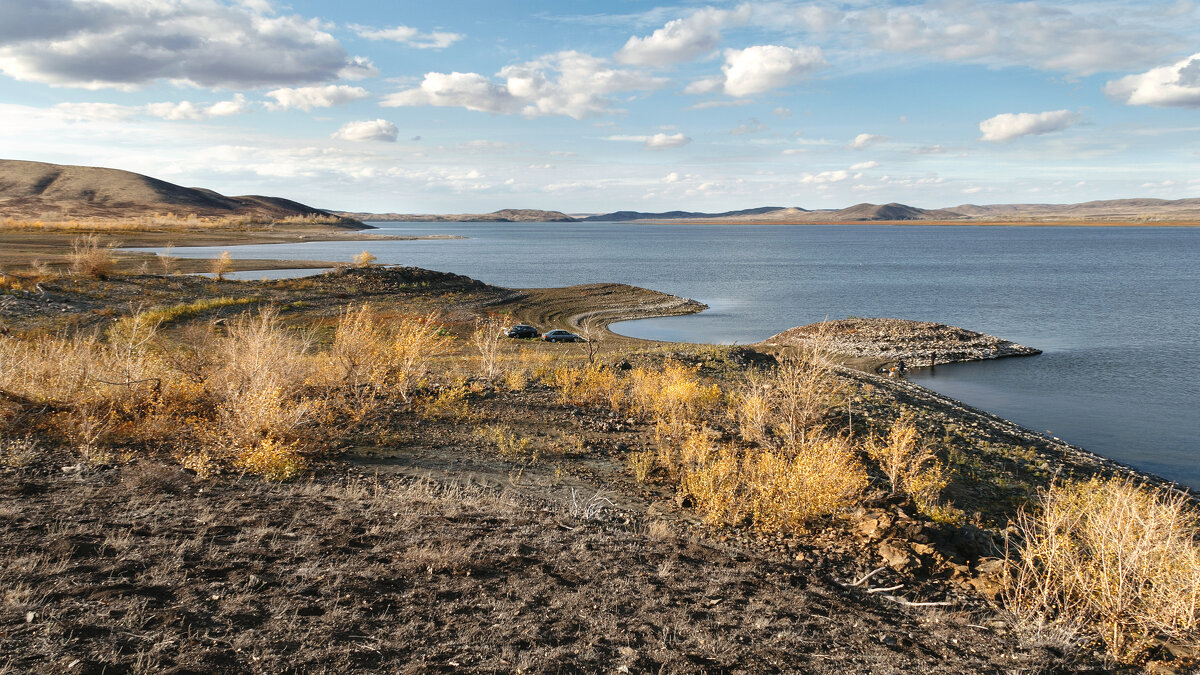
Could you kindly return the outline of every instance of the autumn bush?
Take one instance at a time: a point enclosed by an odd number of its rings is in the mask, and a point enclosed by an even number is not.
[[[869,440],[866,447],[868,455],[875,460],[888,479],[893,494],[900,492],[907,494],[922,511],[929,511],[933,509],[948,481],[947,471],[944,464],[937,458],[930,444],[917,428],[911,414],[905,413],[891,424],[887,436],[881,439],[873,438]]]
[[[691,497],[708,523],[749,523],[760,530],[773,532],[797,530],[816,518],[838,512],[857,503],[867,486],[868,478],[850,441],[842,437],[815,436],[785,449],[740,448],[731,444],[717,443],[700,431],[688,437],[683,444],[680,454],[680,490]]]
[[[1021,629],[1035,633],[1049,630],[1098,638],[1115,659],[1129,663],[1138,662],[1159,639],[1175,640],[1193,649],[1200,648],[1200,513],[1184,494],[1140,485],[1125,478],[1058,483],[1045,490],[1037,503],[1019,516],[1008,556],[1008,582],[1004,597],[1005,604]]]
[[[103,279],[112,274],[116,264],[116,260],[113,251],[114,245],[102,245],[99,238],[96,234],[90,234],[73,239],[71,243],[71,250],[66,256],[68,267],[74,276],[89,276],[99,279]]]

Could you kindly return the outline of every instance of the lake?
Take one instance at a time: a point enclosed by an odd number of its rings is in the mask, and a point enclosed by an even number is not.
[[[623,282],[696,299],[712,308],[698,315],[626,322],[613,326],[618,333],[648,339],[746,344],[756,342],[788,328],[828,318],[891,317],[940,322],[990,334],[1044,350],[1040,356],[912,371],[909,378],[931,389],[1132,466],[1200,488],[1200,352],[1195,345],[1200,329],[1200,228],[1050,227],[633,225],[622,223],[383,223],[378,233],[412,235],[453,234],[467,239],[414,241],[336,242],[228,247],[175,247],[173,256],[210,257],[229,249],[236,258],[347,260],[366,248],[382,263],[397,263],[462,274],[503,287],[543,287],[595,282]]]

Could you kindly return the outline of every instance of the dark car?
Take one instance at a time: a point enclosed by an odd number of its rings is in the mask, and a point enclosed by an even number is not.
[[[582,342],[586,341],[583,337],[565,330],[556,329],[548,331],[544,334],[542,339],[549,342]]]
[[[524,324],[519,324],[512,327],[505,332],[505,335],[510,338],[517,338],[521,339],[530,338],[537,338],[539,334],[538,330],[532,326]]]

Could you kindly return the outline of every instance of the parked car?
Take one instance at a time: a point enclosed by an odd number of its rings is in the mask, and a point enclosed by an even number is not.
[[[544,334],[542,339],[549,342],[582,342],[586,341],[583,337],[565,330],[556,329],[548,331]]]
[[[526,339],[527,338],[538,338],[539,332],[534,326],[523,324],[517,324],[506,331],[505,335],[510,338]]]

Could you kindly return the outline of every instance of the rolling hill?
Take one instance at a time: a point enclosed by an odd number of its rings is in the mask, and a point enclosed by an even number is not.
[[[0,160],[0,217],[27,219],[107,218],[164,213],[210,217],[251,215],[269,218],[285,218],[291,216],[332,216],[328,212],[283,198],[254,195],[229,197],[208,189],[184,187],[144,175],[118,169],[54,164],[19,160]]]

